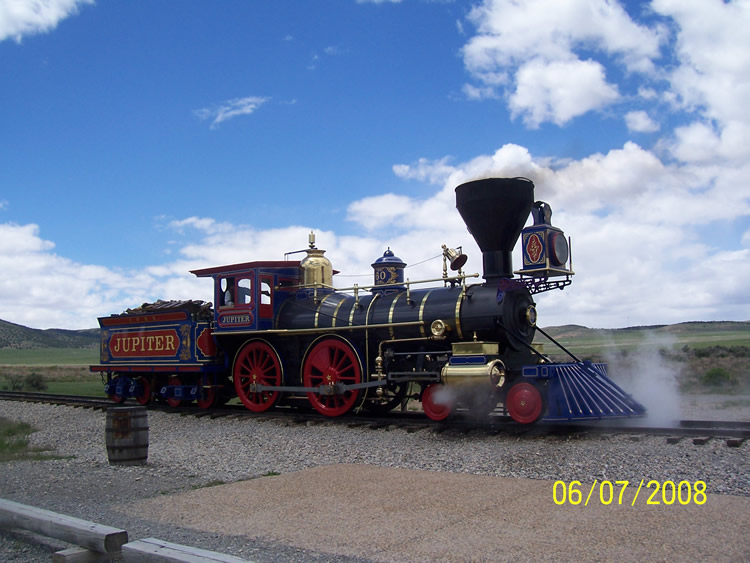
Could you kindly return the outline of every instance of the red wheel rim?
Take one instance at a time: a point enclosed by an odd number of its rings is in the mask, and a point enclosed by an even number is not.
[[[196,401],[199,408],[204,409],[208,409],[214,406],[216,399],[216,391],[214,387],[199,387],[199,394],[203,395]]]
[[[150,402],[151,398],[151,387],[150,383],[147,378],[143,377],[139,377],[135,383],[141,386],[141,390],[139,394],[135,398],[138,403],[142,405],[146,405]]]
[[[108,396],[113,402],[118,404],[125,401],[125,397],[121,395],[117,395],[116,393],[113,393]],[[116,389],[121,376],[117,376],[110,381],[110,389]]]
[[[166,399],[167,404],[172,407],[179,407],[183,401],[181,399],[173,396],[171,396]],[[167,385],[172,386],[179,386],[182,384],[180,378],[176,376],[170,376],[167,381]]]
[[[524,382],[514,384],[506,395],[506,407],[511,417],[517,422],[521,424],[530,424],[537,421],[541,416],[543,408],[543,402],[541,394],[537,388],[530,383]]]
[[[358,355],[351,345],[346,340],[331,337],[321,340],[310,349],[305,359],[303,367],[303,384],[307,387],[317,387],[322,385],[349,384],[357,384],[361,382],[362,371]],[[342,415],[349,411],[355,404],[360,392],[349,390],[340,394],[329,394],[307,393],[308,400],[317,411],[324,415],[333,417]]]
[[[430,384],[424,391],[422,397],[422,408],[427,417],[432,420],[439,421],[446,419],[453,411],[455,404],[453,397],[448,392],[440,393],[446,389],[443,384]]]
[[[263,341],[253,341],[246,344],[236,355],[233,369],[235,389],[242,403],[250,410],[254,412],[263,412],[271,408],[279,397],[279,391],[254,391],[253,386],[257,384],[262,385],[277,386],[281,385],[282,370],[279,358],[274,348],[269,344]]]

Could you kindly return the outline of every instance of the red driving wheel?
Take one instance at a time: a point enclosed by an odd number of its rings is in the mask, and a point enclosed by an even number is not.
[[[455,406],[455,400],[443,384],[435,383],[428,386],[424,391],[422,395],[422,407],[426,416],[432,420],[441,421],[449,417],[452,413]]]
[[[275,349],[268,343],[262,340],[255,340],[247,343],[239,350],[235,358],[233,371],[235,390],[242,403],[250,410],[254,412],[263,412],[271,408],[279,397],[279,391],[256,391],[254,385],[280,386],[282,378],[281,363]]]
[[[361,382],[362,376],[362,369],[358,354],[349,342],[339,337],[324,337],[312,346],[308,351],[303,364],[303,383],[305,387],[333,386],[337,384],[357,384]],[[308,400],[317,411],[324,415],[332,417],[339,416],[349,411],[355,404],[360,394],[360,390],[348,390],[343,393],[320,393],[311,392],[307,393]]]
[[[527,382],[520,382],[513,385],[506,394],[506,408],[511,417],[517,422],[521,424],[530,424],[536,422],[541,417],[543,409],[543,398],[538,388],[532,384]]]

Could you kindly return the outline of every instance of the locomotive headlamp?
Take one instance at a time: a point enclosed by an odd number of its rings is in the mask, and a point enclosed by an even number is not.
[[[534,305],[529,305],[526,310],[526,319],[529,325],[535,328],[537,321],[537,313],[536,309]]]
[[[570,278],[573,274],[571,260],[570,243],[561,229],[552,225],[551,220],[552,211],[547,203],[539,201],[533,204],[531,211],[534,221],[533,225],[525,227],[521,232],[522,246],[523,268],[515,273],[525,276],[530,276],[545,282],[544,288],[536,291],[544,291],[557,287],[561,289],[570,283]],[[566,280],[547,283],[550,277],[566,276]]]
[[[440,338],[445,336],[445,334],[451,330],[451,327],[444,321],[440,319],[436,319],[431,323],[430,328],[431,333],[433,337]]]
[[[490,364],[489,371],[489,377],[491,384],[499,388],[503,386],[505,382],[506,374],[505,366],[501,360],[495,360]]]
[[[552,232],[549,236],[549,243],[550,259],[553,265],[559,267],[564,267],[569,257],[569,249],[567,240],[562,232]]]

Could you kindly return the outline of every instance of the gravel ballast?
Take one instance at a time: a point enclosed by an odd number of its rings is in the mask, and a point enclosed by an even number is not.
[[[184,497],[195,489],[200,489],[200,504],[190,512],[204,511],[206,523],[216,519],[215,513],[237,509],[227,506],[226,493],[220,506],[210,500],[213,489],[222,491],[220,484],[253,480],[253,487],[277,474],[282,476],[315,467],[344,464],[497,477],[570,482],[575,479],[589,485],[594,480],[706,481],[709,499],[716,495],[750,496],[750,443],[728,448],[724,441],[715,439],[700,447],[686,439],[669,446],[663,437],[649,436],[634,440],[628,435],[516,436],[422,430],[413,433],[401,428],[379,429],[332,424],[299,425],[287,420],[229,417],[213,419],[150,411],[147,419],[150,431],[147,466],[109,466],[105,445],[105,412],[94,410],[7,401],[0,401],[0,417],[31,423],[38,431],[31,435],[31,445],[50,448],[63,459],[1,463],[0,497],[127,530],[131,540],[150,537],[217,551],[257,561],[352,561],[367,560],[340,549],[326,549],[324,544],[312,544],[312,548],[284,541],[282,535],[248,536],[235,530],[233,534],[195,525],[194,518],[185,518]],[[30,542],[24,534],[4,531],[0,536],[0,561],[48,561],[51,552],[68,546]],[[543,507],[555,509],[549,488]],[[159,502],[159,518],[145,508]],[[353,497],[352,503],[379,502]],[[382,522],[373,522],[373,538]],[[743,501],[736,504],[742,510],[749,505]],[[338,491],[338,483],[325,484]],[[176,514],[167,514],[172,503]],[[713,418],[700,413],[694,418]]]

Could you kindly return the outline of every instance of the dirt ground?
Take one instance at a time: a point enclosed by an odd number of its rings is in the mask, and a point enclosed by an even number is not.
[[[598,561],[609,559],[627,561],[711,559],[716,560],[743,560],[750,555],[750,541],[744,528],[750,505],[749,498],[717,495],[702,506],[648,506],[627,495],[618,506],[556,506],[552,499],[553,483],[548,481],[446,473],[357,465],[336,465],[318,467],[265,479],[246,481],[136,502],[119,508],[124,512],[132,512],[159,521],[210,532],[271,539],[307,549],[351,556],[364,556],[374,561],[508,561],[520,559]]]

